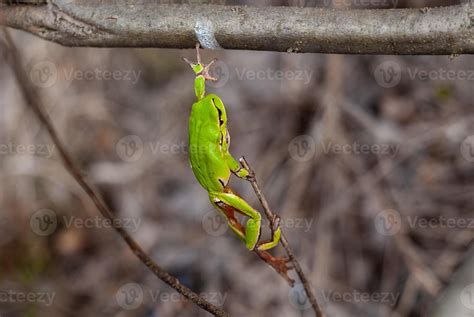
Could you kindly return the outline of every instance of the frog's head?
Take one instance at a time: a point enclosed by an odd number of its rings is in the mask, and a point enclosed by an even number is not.
[[[193,70],[197,77],[198,76],[203,76],[205,80],[216,81],[218,80],[209,74],[209,70],[211,66],[218,59],[214,59],[208,64],[207,65],[202,63],[199,51],[199,44],[200,43],[196,44],[197,58],[197,62],[192,62],[185,58],[182,59],[193,69]]]

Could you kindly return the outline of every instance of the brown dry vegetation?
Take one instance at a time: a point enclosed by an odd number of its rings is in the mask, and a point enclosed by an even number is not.
[[[273,210],[282,216],[282,225],[328,316],[471,316],[474,277],[472,243],[474,235],[474,139],[467,139],[474,134],[474,60],[472,56],[448,57],[347,56],[233,51],[204,51],[204,61],[217,56],[220,61],[213,70],[222,80],[207,89],[220,95],[227,108],[234,157],[245,155],[254,169]],[[313,316],[310,309],[297,310],[306,304],[298,286],[294,291],[223,226],[191,172],[187,157],[187,119],[194,99],[192,74],[179,57],[195,58],[192,51],[152,49],[107,49],[65,48],[17,31],[11,33],[24,56],[24,63],[67,149],[71,152],[88,180],[93,183],[124,225],[160,265],[214,304],[221,305],[234,316]],[[199,308],[181,299],[143,266],[99,215],[92,203],[63,167],[47,134],[25,105],[8,65],[2,58],[0,72],[0,316],[206,316]],[[260,207],[250,185],[235,179],[231,185],[254,206]],[[133,295],[133,290],[144,293],[136,308],[121,297],[123,291]],[[57,227],[43,236],[40,228],[46,229],[44,208],[48,210]],[[18,294],[37,296],[22,301]]]

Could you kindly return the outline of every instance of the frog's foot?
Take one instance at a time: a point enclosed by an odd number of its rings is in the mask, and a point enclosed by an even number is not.
[[[281,218],[277,215],[274,214],[273,216],[273,220],[270,225],[270,228],[272,232],[272,236],[274,235],[276,230],[279,228],[280,224],[280,220]]]
[[[246,180],[250,182],[255,182],[256,180],[255,174],[253,173],[249,173],[248,176],[245,177]]]
[[[246,171],[246,175],[243,178],[248,181],[250,182],[254,182],[256,181],[256,177],[254,171],[246,168],[245,159],[246,158],[242,157],[239,160],[240,166],[241,166],[240,170],[242,171]]]
[[[209,74],[210,67],[217,61],[217,59],[213,59],[210,63],[206,64],[202,63],[200,54],[199,49],[199,43],[196,44],[197,62],[193,62],[183,57],[183,60],[195,71],[197,76],[201,75],[203,76],[205,80],[214,81],[214,82],[218,80],[218,79],[214,77]]]
[[[199,64],[203,64],[201,62],[201,58],[199,50],[200,43],[196,43],[195,49],[196,47],[197,62],[195,63],[191,61],[184,57],[182,59],[192,67],[195,65]]]
[[[208,63],[210,64],[205,65],[201,73],[205,80],[207,80],[211,81],[216,82],[218,79],[210,75],[209,73],[210,67],[218,60],[215,58]]]
[[[290,286],[293,286],[295,281],[288,276],[288,271],[294,268],[293,265],[288,257],[276,257],[272,256],[269,252],[256,249],[255,250],[255,251],[259,256],[262,259],[274,269],[288,282]]]

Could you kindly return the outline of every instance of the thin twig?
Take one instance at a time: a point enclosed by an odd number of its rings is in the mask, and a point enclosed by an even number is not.
[[[324,317],[323,313],[312,290],[308,280],[303,272],[283,231],[281,233],[281,242],[286,252],[288,257],[292,263],[295,270],[300,279],[300,280],[303,285],[306,295],[310,302],[317,317]],[[251,184],[264,210],[266,216],[270,222],[270,226],[274,228],[274,223],[277,218],[275,214],[271,210],[268,203],[261,190],[255,177],[255,173],[248,163],[244,157],[239,160],[243,167],[247,169],[252,177],[250,179]]]
[[[66,170],[70,173],[93,202],[102,215],[104,217],[110,220],[118,234],[122,237],[136,256],[159,278],[186,298],[200,307],[216,316],[230,316],[227,312],[205,300],[186,286],[182,285],[178,279],[167,272],[155,263],[152,259],[130,235],[115,219],[114,214],[100,196],[84,178],[81,174],[80,170],[77,166],[61,141],[56,130],[47,114],[43,111],[43,107],[40,96],[25,73],[21,63],[21,58],[19,52],[16,48],[7,30],[3,29],[9,52],[10,63],[22,94],[27,104],[33,111],[41,123],[46,129],[56,147],[65,166]]]
[[[471,4],[425,9],[386,9],[340,10],[305,7],[263,7],[212,5],[170,5],[151,0],[129,5],[130,1],[116,0],[87,1],[79,0],[48,0],[48,5],[0,5],[0,24],[32,33],[44,39],[68,46],[192,48],[198,39],[205,48],[215,48],[293,52],[357,54],[434,54],[474,54],[474,9]]]

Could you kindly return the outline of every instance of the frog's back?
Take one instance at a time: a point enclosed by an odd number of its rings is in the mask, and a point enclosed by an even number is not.
[[[230,171],[225,160],[220,144],[221,133],[220,133],[219,118],[225,110],[221,109],[217,110],[215,106],[216,102],[221,102],[216,95],[210,94],[201,100],[193,104],[189,122],[189,156],[192,170],[202,187],[209,191],[221,191],[227,184],[230,175]]]

